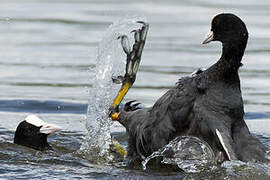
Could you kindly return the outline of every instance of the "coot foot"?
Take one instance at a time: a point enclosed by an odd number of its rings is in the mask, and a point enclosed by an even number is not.
[[[119,76],[115,78],[113,78],[113,82],[116,83],[122,83],[121,89],[120,89],[111,106],[109,109],[109,116],[114,120],[116,120],[118,116],[119,109],[119,105],[125,96],[128,91],[132,86],[135,81],[137,72],[140,64],[142,52],[144,47],[149,27],[149,24],[145,22],[140,21],[136,22],[142,24],[142,28],[135,30],[131,31],[134,33],[134,37],[135,41],[131,49],[130,43],[127,36],[125,35],[119,36],[118,40],[119,39],[121,39],[121,44],[123,48],[123,49],[127,56],[126,63],[126,71],[124,76]]]

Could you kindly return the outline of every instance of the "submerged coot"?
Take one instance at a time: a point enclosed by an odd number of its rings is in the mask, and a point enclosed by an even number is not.
[[[21,122],[18,126],[16,130],[14,139],[14,143],[17,144],[25,146],[38,150],[42,151],[45,150],[52,150],[52,147],[48,144],[47,139],[47,137],[55,132],[60,130],[60,127],[59,127],[55,125],[46,123],[35,115],[28,115],[25,119],[25,120]]]

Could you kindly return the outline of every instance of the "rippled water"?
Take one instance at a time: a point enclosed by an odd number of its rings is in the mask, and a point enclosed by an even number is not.
[[[128,16],[136,15],[145,16],[150,24],[150,29],[136,82],[128,94],[126,99],[135,99],[147,106],[152,105],[154,101],[176,82],[179,77],[186,75],[201,67],[207,67],[214,63],[220,56],[220,44],[200,45],[209,27],[209,23],[213,15],[219,12],[232,12],[238,14],[246,23],[250,33],[250,37],[240,74],[246,114],[246,122],[254,134],[266,145],[270,147],[270,127],[268,122],[270,118],[270,85],[269,81],[270,69],[270,32],[270,2],[266,0],[259,1],[247,0],[234,1],[230,0],[213,1],[209,0],[193,0],[145,1],[103,0],[99,1],[89,0],[2,0],[0,6],[0,91],[0,156],[0,178],[14,179],[19,178],[42,178],[46,179],[59,178],[67,179],[79,178],[111,179],[116,178],[125,179],[129,178],[138,179],[142,178],[157,179],[206,179],[211,178],[215,179],[227,177],[232,179],[247,178],[261,178],[268,179],[267,172],[261,173],[264,167],[252,169],[253,165],[226,164],[222,167],[212,171],[208,171],[198,174],[149,170],[143,171],[141,167],[133,169],[113,164],[97,164],[90,161],[77,151],[84,141],[87,131],[85,127],[87,107],[93,82],[93,71],[96,61],[97,47],[110,24],[115,21]],[[29,112],[36,113],[46,121],[60,125],[64,129],[49,139],[56,152],[43,153],[12,144],[14,131],[18,124]],[[118,124],[114,124],[112,128],[113,136],[125,146],[126,140],[124,129]]]

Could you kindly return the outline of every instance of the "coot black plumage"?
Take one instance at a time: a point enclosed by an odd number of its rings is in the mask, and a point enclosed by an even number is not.
[[[55,125],[46,123],[35,115],[28,115],[25,119],[24,121],[20,122],[21,123],[17,126],[14,138],[14,143],[20,145],[21,145],[42,151],[47,150],[52,150],[52,147],[48,144],[47,139],[47,137],[55,132],[60,130],[60,127],[59,127]]]
[[[248,39],[248,32],[246,26],[242,20],[235,15],[227,13],[217,14],[212,20],[210,32],[203,43],[204,44],[214,41],[220,41],[222,44],[222,54],[220,59],[213,65],[204,71],[200,71],[193,76],[183,77],[177,82],[176,86],[166,92],[152,107],[144,109],[138,109],[129,111],[130,108],[125,108],[118,113],[117,112],[115,101],[111,109],[111,117],[121,123],[126,129],[129,136],[127,157],[132,158],[144,158],[165,145],[171,140],[178,136],[195,136],[203,140],[209,144],[215,153],[218,163],[227,160],[257,161],[262,162],[268,161],[265,157],[266,148],[255,138],[251,134],[243,118],[244,114],[243,103],[238,72]],[[145,39],[141,39],[136,42],[144,45]],[[128,78],[123,78],[123,88]],[[129,55],[137,50],[133,46],[133,52],[126,52]],[[119,93],[119,96],[124,96],[125,93]],[[142,29],[140,33],[145,34]],[[121,44],[125,47],[125,42]],[[125,77],[130,74],[126,73]],[[126,40],[122,37],[122,41]]]

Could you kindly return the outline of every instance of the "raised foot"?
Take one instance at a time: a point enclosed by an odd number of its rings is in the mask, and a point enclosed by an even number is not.
[[[134,111],[142,108],[139,107],[140,104],[142,104],[135,101],[137,100],[133,100],[131,101],[130,101],[126,103],[125,102],[124,110],[127,111]]]
[[[119,36],[118,39],[121,39],[121,44],[123,49],[127,56],[126,62],[126,66],[125,75],[123,76],[119,76],[115,78],[112,78],[114,83],[122,83],[121,89],[120,89],[109,110],[109,115],[113,120],[117,120],[113,117],[118,117],[118,115],[114,114],[119,112],[119,105],[125,96],[128,91],[132,86],[136,79],[136,75],[140,64],[142,52],[144,47],[149,27],[149,24],[141,21],[136,22],[142,24],[142,26],[140,29],[134,30],[130,33],[134,33],[134,37],[135,41],[132,47],[133,48],[131,48],[129,40],[127,36],[125,35]]]

